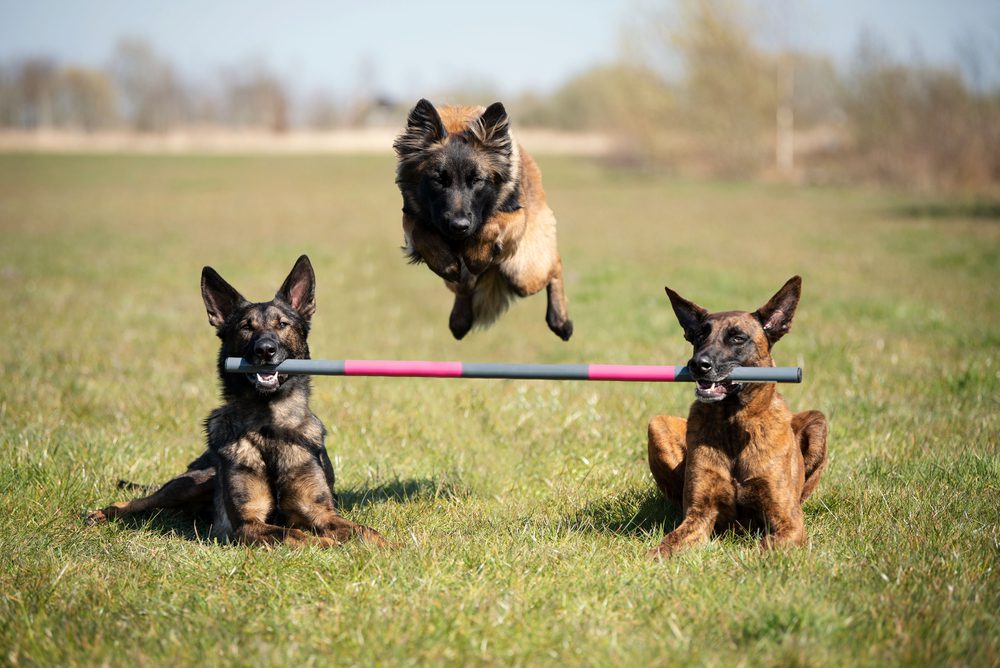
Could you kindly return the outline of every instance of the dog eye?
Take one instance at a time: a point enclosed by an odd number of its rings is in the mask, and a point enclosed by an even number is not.
[[[745,336],[741,335],[731,335],[730,338],[730,343],[735,345],[739,345],[744,343],[748,340]]]
[[[246,321],[241,324],[240,328],[244,331],[251,331],[253,330],[253,326],[250,321]]]
[[[278,324],[278,329],[284,329],[290,326],[290,323],[286,321],[282,320],[280,320]]]
[[[435,180],[439,183],[444,186],[450,185],[451,178],[447,171],[441,171],[434,176]]]

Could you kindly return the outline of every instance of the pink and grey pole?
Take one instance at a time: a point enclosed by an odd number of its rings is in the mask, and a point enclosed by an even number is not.
[[[230,357],[225,360],[225,371],[236,373],[276,372],[297,375],[366,376],[454,378],[522,379],[651,382],[690,382],[694,381],[686,366],[645,365],[477,363],[425,361],[367,360],[320,360],[288,359],[276,366],[255,366],[241,358]],[[798,367],[737,367],[727,379],[737,382],[771,382],[798,383],[802,381],[802,369]]]

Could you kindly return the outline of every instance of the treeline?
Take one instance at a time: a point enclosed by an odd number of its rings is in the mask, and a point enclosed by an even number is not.
[[[128,129],[140,132],[162,132],[193,126],[252,128],[283,132],[296,123],[328,128],[339,123],[344,114],[327,98],[319,94],[301,106],[302,118],[294,119],[292,99],[286,83],[265,64],[249,63],[220,71],[214,81],[202,84],[184,80],[169,61],[142,39],[124,39],[117,44],[106,66],[99,69],[59,64],[47,57],[31,57],[0,65],[0,127],[34,129],[50,128],[89,131]]]
[[[851,64],[838,69],[827,56],[790,49],[760,38],[750,26],[758,23],[740,0],[676,0],[668,10],[644,8],[625,31],[628,52],[617,60],[578,75],[550,94],[503,96],[518,125],[603,133],[616,138],[613,159],[622,164],[686,174],[731,177],[775,176],[794,180],[855,182],[868,181],[918,189],[1000,194],[1000,97],[995,78],[1000,67],[1000,40],[969,39],[957,49],[963,68],[947,69],[897,58],[873,35],[862,36]],[[0,65],[0,127],[92,131],[119,129],[154,133],[194,127],[250,128],[280,133],[292,128],[317,129],[400,123],[411,100],[395,98],[361,86],[348,97],[319,93],[293,97],[285,80],[261,62],[234,66],[202,84],[184,80],[167,59],[142,40],[124,39],[116,46],[105,67],[94,69],[34,57]],[[435,101],[485,103],[499,96],[471,85],[454,90],[421,92]]]
[[[826,56],[767,46],[748,27],[754,22],[736,0],[681,0],[672,14],[649,11],[628,34],[633,53],[620,62],[585,72],[548,97],[524,101],[519,121],[577,130],[611,130],[619,136],[619,160],[685,173],[746,177],[771,174],[805,180],[869,181],[919,189],[997,193],[1000,186],[1000,91],[985,80],[1000,71],[1000,43],[971,38],[957,49],[963,68],[948,69],[897,59],[874,34],[862,34],[850,65],[840,70]]]

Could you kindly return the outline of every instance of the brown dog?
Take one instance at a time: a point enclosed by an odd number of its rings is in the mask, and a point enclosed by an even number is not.
[[[714,528],[747,527],[762,523],[766,533],[761,547],[767,548],[787,544],[802,545],[807,541],[801,504],[814,491],[827,460],[827,419],[818,410],[791,414],[775,383],[737,383],[726,380],[736,366],[774,366],[770,348],[788,331],[800,296],[801,279],[797,276],[790,279],[768,303],[753,313],[734,311],[712,314],[666,287],[673,309],[694,352],[688,366],[697,383],[696,398],[687,420],[670,416],[656,416],[650,421],[648,431],[648,454],[651,473],[664,496],[682,506],[683,520],[650,554],[661,558],[708,539]]]
[[[188,466],[187,470],[147,496],[110,505],[87,516],[88,525],[154,509],[173,508],[212,516],[214,536],[247,544],[336,545],[354,536],[379,546],[386,542],[376,531],[343,518],[335,508],[334,473],[324,444],[326,428],[308,406],[310,383],[307,376],[290,376],[282,373],[232,374],[223,370],[226,357],[242,357],[255,365],[276,365],[287,359],[309,359],[307,337],[315,307],[315,276],[307,256],[300,257],[272,301],[251,304],[209,266],[202,271],[201,290],[209,320],[221,341],[217,366],[225,402],[206,418],[207,450]]]
[[[467,106],[435,108],[430,102],[421,99],[408,115],[407,126],[393,144],[398,158],[397,181],[403,200],[404,250],[412,262],[425,262],[456,295],[448,326],[456,339],[462,339],[474,325],[486,327],[504,312],[513,297],[526,297],[546,288],[548,298],[546,321],[551,330],[566,341],[573,333],[564,292],[561,261],[556,242],[556,219],[547,204],[538,166],[510,135],[508,113],[498,101],[487,108]]]

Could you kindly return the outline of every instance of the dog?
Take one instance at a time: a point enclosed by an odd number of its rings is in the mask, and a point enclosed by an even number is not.
[[[547,290],[547,326],[564,341],[574,333],[564,290],[561,258],[556,243],[556,219],[547,204],[537,163],[513,139],[506,110],[499,101],[486,108],[474,106],[445,106],[438,109],[422,98],[409,113],[406,128],[393,144],[398,159],[396,179],[403,201],[404,252],[412,263],[423,262],[444,280],[455,297],[448,325],[455,339],[462,339],[474,326],[485,327],[493,323],[506,309],[512,299]]]
[[[654,416],[648,426],[648,461],[654,480],[665,497],[682,506],[683,520],[649,555],[659,558],[668,557],[680,550],[707,541],[713,529],[743,528],[764,525],[762,549],[806,543],[802,503],[814,490],[827,463],[828,422],[821,412],[813,410],[791,414],[775,383],[735,383],[727,378],[737,366],[773,367],[771,348],[789,330],[801,293],[801,277],[792,277],[764,306],[752,313],[736,311],[712,313],[682,297],[669,288],[665,288],[676,316],[694,352],[687,366],[696,381],[695,396],[687,420],[670,416]]]
[[[210,266],[203,269],[200,286],[209,321],[221,340],[217,366],[224,403],[206,418],[207,450],[181,474],[147,496],[109,506],[89,514],[86,521],[92,525],[154,509],[181,509],[212,516],[214,536],[221,540],[253,545],[333,546],[355,537],[379,546],[386,542],[376,531],[343,518],[335,509],[334,472],[324,444],[326,431],[322,421],[309,409],[310,379],[306,376],[290,376],[282,373],[232,374],[224,371],[224,360],[231,356],[241,357],[256,365],[276,365],[287,359],[309,359],[307,337],[315,308],[315,276],[307,255],[299,258],[272,301],[251,304]]]

